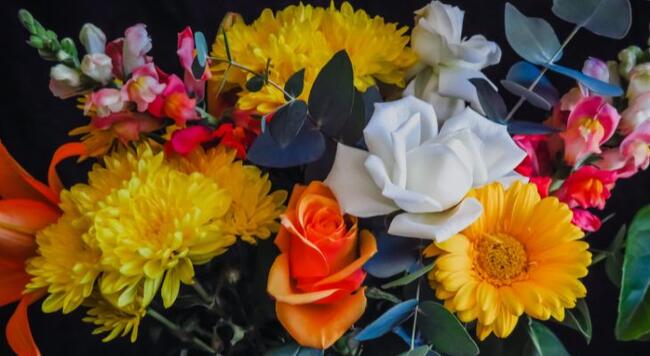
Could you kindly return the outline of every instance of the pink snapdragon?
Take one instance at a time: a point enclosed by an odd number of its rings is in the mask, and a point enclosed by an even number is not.
[[[159,77],[157,72],[153,63],[148,63],[138,68],[134,71],[131,79],[123,86],[122,91],[125,100],[129,100],[135,102],[137,106],[137,110],[140,112],[146,111],[151,103],[163,92],[166,86],[165,84],[159,82]]]
[[[609,170],[616,171],[619,177],[623,178],[627,178],[632,176],[640,170],[646,170],[650,164],[650,121],[645,121],[638,126],[634,131],[624,138],[619,147],[606,150],[603,154],[601,160],[595,163],[599,168]]]
[[[570,174],[556,195],[560,200],[566,203],[572,208],[580,207],[581,208],[593,208],[604,209],[606,201],[610,196],[618,175],[613,171],[601,170],[594,166],[584,166]]]
[[[174,120],[177,126],[184,127],[187,120],[195,120],[199,118],[196,112],[196,99],[189,98],[185,86],[178,76],[172,74],[168,76],[165,88],[155,99],[149,107],[148,111],[153,115],[157,117],[168,117]]]
[[[131,72],[149,62],[146,57],[146,54],[151,50],[152,46],[151,39],[146,30],[146,26],[143,24],[137,24],[130,27],[125,31],[125,36],[123,44],[123,48],[122,57],[124,74],[128,76]]]
[[[592,232],[598,231],[602,224],[601,220],[595,215],[585,209],[573,208],[572,211],[573,212],[572,223],[580,228],[585,231]]]
[[[598,154],[601,153],[600,145],[606,141],[613,135],[620,120],[620,116],[614,107],[607,103],[604,98],[597,96],[585,98],[579,101],[568,117],[566,131],[560,133],[565,145],[565,151],[564,158],[567,163],[572,166],[594,153]]]
[[[650,120],[650,92],[647,92],[636,97],[630,101],[628,107],[622,114],[619,130],[622,134],[627,135],[633,132],[642,123]]]
[[[192,66],[195,56],[195,45],[193,33],[190,27],[186,27],[183,31],[178,34],[178,40],[177,44],[178,48],[177,53],[181,64],[184,70],[184,82],[190,93],[193,93],[198,100],[202,100],[205,94],[205,89],[206,81],[210,78],[211,74],[208,66],[206,66],[200,78],[196,78],[192,70]]]
[[[86,99],[86,102],[84,106],[84,114],[88,115],[94,112],[92,116],[101,117],[105,117],[123,110],[125,105],[125,102],[122,94],[118,89],[108,88],[104,88],[90,94]]]

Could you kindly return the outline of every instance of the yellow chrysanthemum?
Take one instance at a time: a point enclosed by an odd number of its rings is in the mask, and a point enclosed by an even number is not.
[[[283,204],[287,196],[286,190],[278,190],[270,193],[271,183],[267,175],[263,174],[257,167],[243,164],[241,160],[235,160],[236,151],[219,146],[206,151],[200,148],[195,150],[187,156],[173,159],[171,163],[181,171],[186,172],[200,172],[211,179],[228,192],[232,200],[232,206],[222,219],[224,223],[224,233],[239,237],[246,242],[255,244],[256,238],[266,239],[279,229],[278,217],[284,210]]]
[[[130,334],[130,342],[136,342],[140,322],[147,312],[141,303],[133,303],[121,308],[117,306],[117,295],[112,295],[105,297],[100,294],[96,293],[84,302],[84,306],[88,307],[87,316],[82,319],[85,322],[91,323],[97,326],[93,331],[93,335],[108,332],[108,335],[101,340],[105,343],[112,340],[119,336],[125,336]]]
[[[378,81],[403,86],[407,69],[415,63],[416,57],[408,46],[407,27],[398,28],[395,23],[386,23],[382,17],[371,17],[362,10],[355,11],[349,3],[345,2],[338,11],[332,2],[329,8],[314,7],[302,4],[290,6],[274,14],[270,9],[264,10],[259,18],[247,26],[241,17],[235,17],[227,32],[230,53],[235,61],[257,72],[263,72],[270,60],[270,79],[283,86],[290,76],[301,69],[305,69],[304,89],[300,98],[307,99],[313,83],[319,71],[336,52],[345,49],[352,60],[354,72],[354,86],[363,92]],[[267,85],[258,92],[247,92],[244,85],[251,74],[232,67],[225,77],[228,84],[243,88],[237,106],[244,110],[255,110],[261,113],[271,112],[284,103],[283,93]],[[211,84],[218,87],[223,79],[227,63],[218,63],[211,68],[214,74]],[[212,56],[227,59],[223,35],[219,34],[213,46]]]
[[[571,223],[572,214],[567,205],[552,197],[541,199],[534,185],[517,182],[506,191],[498,182],[472,191],[469,196],[474,197],[482,203],[484,210],[482,216],[464,231],[443,242],[430,245],[424,253],[429,256],[438,256],[434,268],[429,274],[429,280],[439,299],[443,300],[446,308],[456,313],[461,321],[468,322],[477,319],[476,334],[482,341],[493,331],[497,337],[505,338],[512,332],[520,316],[525,313],[534,318],[545,320],[551,317],[563,321],[565,308],[574,308],[577,299],[586,296],[586,289],[578,279],[587,275],[591,259],[587,243],[579,240],[583,237],[582,231]]]

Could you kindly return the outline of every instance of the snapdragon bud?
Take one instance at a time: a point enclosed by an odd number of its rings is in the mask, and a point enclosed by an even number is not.
[[[85,23],[82,28],[79,35],[80,42],[82,43],[88,54],[100,53],[104,53],[105,49],[106,41],[106,37],[102,30],[96,26],[90,23]]]

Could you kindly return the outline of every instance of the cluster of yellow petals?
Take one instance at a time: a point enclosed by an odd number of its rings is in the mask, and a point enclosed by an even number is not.
[[[240,236],[248,242],[254,242],[256,238],[266,238],[278,229],[278,218],[282,211],[286,192],[282,191],[270,193],[270,181],[256,168],[235,160],[235,153],[222,147],[197,151],[188,158],[166,158],[161,149],[142,142],[136,149],[121,148],[103,158],[102,164],[96,164],[89,174],[88,184],[78,184],[61,194],[61,208],[64,213],[59,221],[40,232],[36,239],[38,247],[37,256],[28,261],[27,270],[33,277],[26,289],[31,290],[46,288],[49,293],[42,306],[45,312],[61,311],[68,313],[83,304],[90,307],[86,320],[98,325],[97,332],[111,331],[106,340],[130,333],[133,341],[137,335],[137,327],[148,306],[159,291],[165,307],[171,306],[177,298],[181,284],[193,284],[195,265],[209,262],[212,258],[225,252]]]
[[[319,71],[336,52],[345,49],[351,60],[354,72],[354,86],[362,92],[379,81],[404,87],[406,70],[416,62],[416,56],[408,46],[407,27],[398,28],[396,23],[387,23],[379,16],[371,17],[363,10],[355,11],[349,3],[344,2],[339,11],[332,3],[328,8],[314,7],[302,4],[290,6],[274,14],[270,9],[265,9],[259,18],[248,26],[241,17],[236,17],[226,32],[231,56],[234,61],[259,73],[265,70],[268,62],[270,66],[270,79],[283,86],[291,75],[304,68],[304,89],[300,98],[307,100],[313,83]],[[270,113],[285,102],[282,92],[270,86],[266,86],[257,92],[245,91],[245,85],[251,74],[233,67],[224,74],[229,64],[221,62],[210,67],[214,75],[211,80],[212,87],[219,87],[224,78],[230,87],[243,88],[237,106],[243,110],[254,110],[260,113]],[[222,59],[227,58],[224,36],[219,33],[211,50],[213,56]]]
[[[424,252],[429,256],[438,256],[433,269],[429,274],[430,284],[447,309],[456,313],[462,322],[477,320],[476,334],[481,341],[493,332],[497,337],[505,338],[513,331],[520,315],[525,314],[537,319],[546,320],[552,317],[560,321],[564,319],[565,308],[574,308],[577,299],[585,297],[586,289],[579,279],[587,275],[591,259],[587,243],[579,240],[583,237],[583,232],[571,223],[572,213],[566,204],[560,202],[554,197],[540,198],[535,185],[517,182],[506,191],[500,183],[494,183],[473,191],[468,195],[479,200],[484,208],[482,216],[462,232],[443,242],[430,245]]]

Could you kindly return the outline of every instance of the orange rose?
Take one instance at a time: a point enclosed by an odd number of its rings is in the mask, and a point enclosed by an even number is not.
[[[357,217],[342,214],[338,202],[328,187],[321,182],[312,182],[307,186],[295,185],[287,210],[282,216],[282,226],[275,241],[281,252],[274,262],[269,273],[268,291],[276,300],[276,313],[280,322],[298,343],[304,346],[322,349],[328,348],[348,330],[363,314],[366,304],[365,292],[360,287],[367,274],[360,268],[377,252],[376,241],[371,233],[365,230],[358,234]]]

